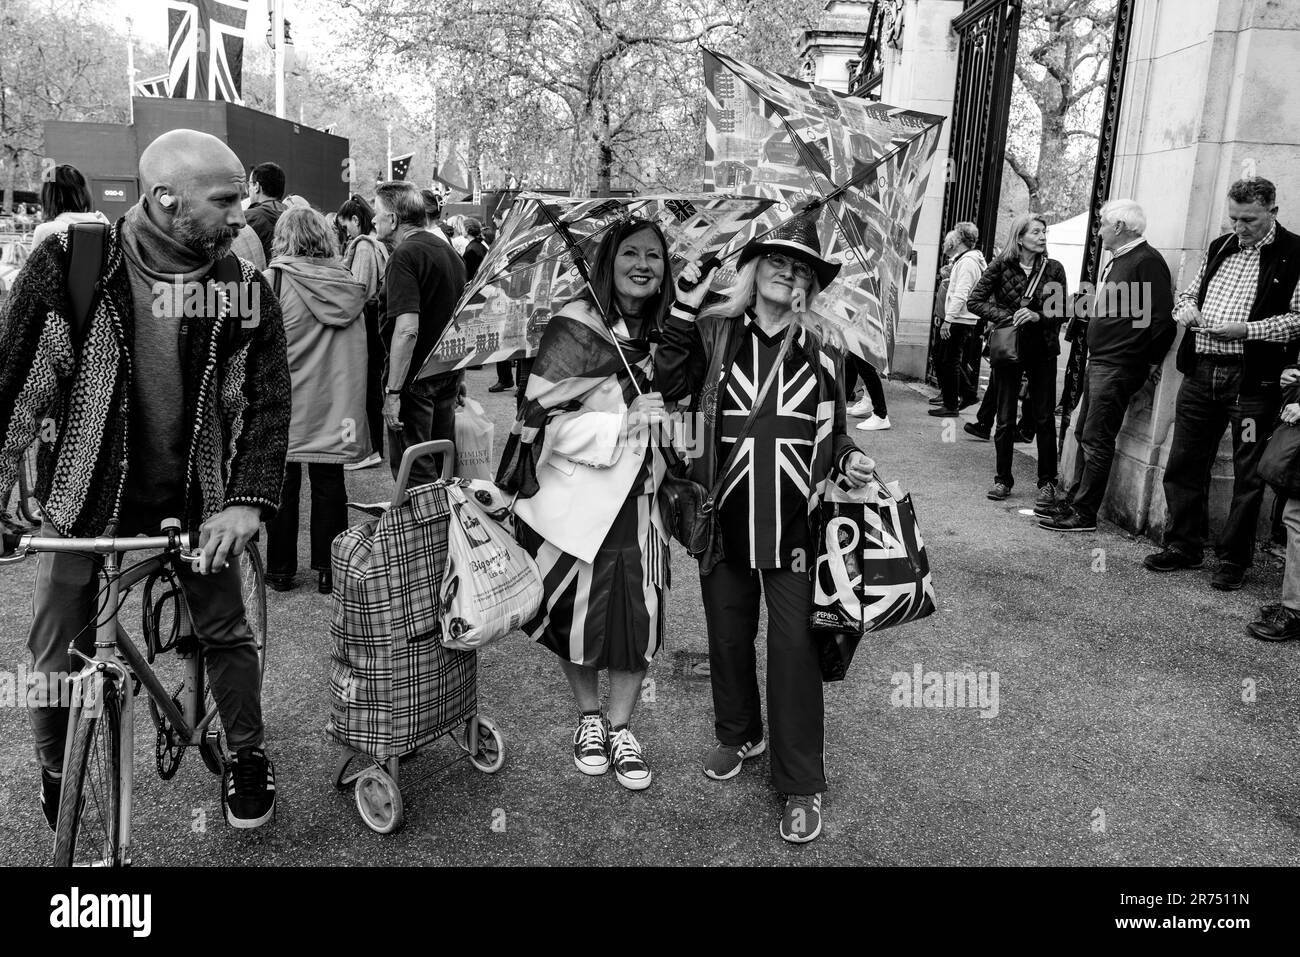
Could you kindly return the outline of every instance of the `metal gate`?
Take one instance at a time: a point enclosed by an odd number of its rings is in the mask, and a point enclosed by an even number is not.
[[[957,76],[953,110],[941,238],[958,222],[967,221],[977,224],[985,257],[991,257],[997,220],[1021,12],[1021,0],[966,0],[964,10],[951,24],[959,39]],[[938,329],[931,325],[927,380],[934,381],[933,360]]]

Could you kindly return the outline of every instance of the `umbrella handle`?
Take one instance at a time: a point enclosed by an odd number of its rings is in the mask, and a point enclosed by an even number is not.
[[[701,279],[693,282],[689,282],[685,280],[679,279],[677,281],[682,290],[688,292],[696,288],[703,279],[712,270],[721,266],[721,260],[715,255],[711,255],[701,263],[699,268],[700,270]]]

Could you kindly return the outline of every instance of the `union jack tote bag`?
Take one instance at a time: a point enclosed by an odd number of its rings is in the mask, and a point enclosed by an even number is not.
[[[926,551],[910,496],[902,494],[896,483],[886,485],[877,480],[864,488],[847,491],[830,482],[818,510],[817,556],[814,574],[814,591],[810,625],[821,655],[823,676],[826,681],[842,680],[858,641],[863,635],[929,616],[937,607]]]

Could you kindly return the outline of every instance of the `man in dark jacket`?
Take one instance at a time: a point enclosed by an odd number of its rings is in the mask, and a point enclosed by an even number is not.
[[[1099,234],[1111,258],[1104,268],[1094,296],[1088,301],[1087,365],[1076,429],[1078,447],[1072,484],[1057,514],[1043,518],[1039,526],[1058,531],[1091,531],[1096,529],[1097,513],[1104,497],[1115,452],[1115,443],[1130,401],[1148,378],[1151,364],[1162,362],[1177,331],[1172,317],[1173,299],[1172,279],[1164,258],[1143,239],[1147,219],[1141,207],[1131,199],[1112,200],[1102,208]]]
[[[1213,241],[1193,283],[1178,298],[1173,318],[1187,328],[1178,352],[1178,368],[1185,376],[1178,395],[1173,435],[1164,480],[1167,514],[1163,550],[1144,559],[1147,569],[1159,572],[1202,567],[1205,536],[1206,501],[1212,466],[1225,428],[1231,424],[1234,454],[1234,488],[1231,506],[1218,545],[1219,566],[1210,583],[1219,590],[1238,590],[1253,559],[1256,526],[1265,487],[1257,468],[1281,403],[1280,378],[1284,367],[1295,360],[1300,343],[1300,238],[1277,223],[1276,187],[1266,179],[1256,178],[1236,181],[1228,192],[1228,214],[1234,232]]]
[[[45,521],[41,537],[102,535],[113,524],[118,535],[159,534],[160,521],[173,516],[201,535],[198,569],[176,568],[207,662],[207,669],[234,760],[224,773],[221,796],[227,819],[234,827],[256,827],[270,819],[275,807],[274,771],[264,752],[258,652],[243,606],[239,557],[259,526],[278,507],[285,462],[290,405],[290,382],[283,325],[275,296],[254,267],[227,254],[242,224],[243,167],[225,143],[207,133],[174,129],[148,145],[139,162],[142,200],[111,228],[95,306],[85,323],[73,323],[66,288],[68,237],[64,233],[44,241],[25,265],[0,320],[0,486],[11,487],[19,458],[49,417],[57,440],[41,452],[38,485]],[[78,554],[43,554],[37,569],[29,645],[36,675],[68,674],[80,667],[67,648],[91,653],[99,591],[95,565]],[[47,820],[55,827],[68,711],[48,704],[30,709]],[[224,274],[234,276],[224,298],[209,284]]]
[[[275,226],[280,216],[287,207],[283,201],[286,185],[286,178],[283,170],[275,163],[265,162],[250,169],[248,180],[248,191],[250,205],[246,212],[246,219],[261,242],[267,263],[272,259],[271,247]]]

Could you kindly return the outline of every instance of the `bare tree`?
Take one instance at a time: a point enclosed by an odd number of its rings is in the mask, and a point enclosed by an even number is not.
[[[1025,0],[1015,74],[1010,132],[1006,154],[1007,163],[1028,189],[1030,208],[1055,220],[1067,219],[1086,209],[1099,137],[1105,87],[1109,79],[1110,53],[1116,13],[1116,0]]]

